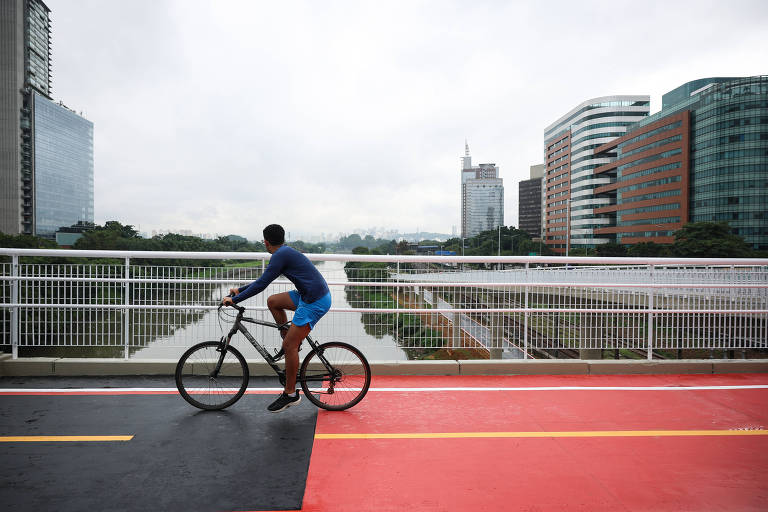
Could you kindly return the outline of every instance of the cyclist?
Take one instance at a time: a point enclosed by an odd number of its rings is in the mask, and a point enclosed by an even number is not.
[[[294,311],[291,325],[287,331],[281,329],[282,344],[285,360],[286,381],[284,391],[267,409],[272,412],[280,412],[291,406],[299,403],[301,399],[296,389],[296,380],[299,363],[299,347],[314,326],[328,311],[331,305],[331,296],[327,283],[320,273],[304,254],[286,245],[284,239],[285,231],[280,225],[272,224],[263,229],[265,248],[272,256],[268,265],[261,277],[247,286],[229,290],[235,296],[222,299],[224,306],[238,303],[261,292],[281,274],[287,278],[296,286],[296,290],[275,294],[268,297],[267,306],[276,322],[281,325],[287,322],[286,310]]]

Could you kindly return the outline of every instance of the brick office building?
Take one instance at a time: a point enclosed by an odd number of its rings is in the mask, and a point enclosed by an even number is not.
[[[596,234],[626,245],[644,242],[672,243],[674,232],[688,222],[727,222],[733,233],[743,237],[754,249],[768,250],[768,76],[749,77],[713,77],[688,82],[664,95],[661,111],[632,125],[626,134],[595,149],[595,157],[609,161],[595,169],[595,174],[608,178],[610,183],[594,189],[594,195],[609,204],[594,211],[611,220],[609,225],[597,228]]]

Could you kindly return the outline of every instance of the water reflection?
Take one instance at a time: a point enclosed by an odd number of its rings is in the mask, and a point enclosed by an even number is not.
[[[323,318],[312,332],[312,337],[319,342],[334,341],[341,341],[349,343],[360,349],[370,361],[403,360],[407,359],[406,353],[389,334],[370,334],[366,331],[362,313],[332,311]],[[137,350],[131,357],[142,359],[177,359],[187,347],[202,341],[218,339],[231,325],[231,321],[220,321],[216,310],[209,310],[198,319],[191,315],[189,324],[176,330],[170,335],[154,339],[148,346]],[[343,263],[334,261],[317,262],[317,266],[328,282],[348,282]],[[263,345],[275,351],[279,348],[280,340],[275,329],[249,325],[248,329]],[[267,296],[292,289],[291,285],[273,283],[264,292],[248,300],[243,304],[249,307],[264,307]],[[343,309],[352,307],[347,300],[344,286],[331,286],[333,309]],[[257,360],[261,358],[242,335],[236,335],[234,344],[244,355],[247,359]],[[228,290],[231,285],[225,284],[212,289],[210,293],[210,304],[215,304]],[[268,311],[249,311],[247,316],[272,321],[271,316]],[[306,342],[300,354],[300,359],[304,357],[308,351]],[[232,286],[246,284],[232,282]]]

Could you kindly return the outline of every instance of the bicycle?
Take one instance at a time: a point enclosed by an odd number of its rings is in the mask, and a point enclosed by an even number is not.
[[[248,365],[240,352],[230,344],[232,337],[240,331],[276,373],[281,384],[285,385],[285,371],[278,364],[282,350],[273,356],[251,334],[242,323],[250,323],[285,330],[291,323],[278,324],[244,316],[246,308],[232,304],[238,312],[229,333],[217,341],[204,341],[193,346],[183,353],[177,364],[175,374],[176,385],[182,397],[193,406],[206,410],[220,410],[232,405],[242,397],[246,390],[249,379]],[[319,344],[307,335],[306,340],[312,348],[301,364],[296,378],[305,396],[314,404],[322,409],[338,411],[348,409],[361,401],[369,389],[371,377],[370,365],[364,355],[356,348],[346,343],[336,341]],[[218,310],[220,322],[223,317],[221,304]]]

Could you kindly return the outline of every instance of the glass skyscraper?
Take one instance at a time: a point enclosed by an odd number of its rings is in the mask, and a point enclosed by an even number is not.
[[[93,219],[93,124],[51,101],[51,38],[50,11],[42,0],[2,0],[0,4],[0,232],[11,234],[32,234],[53,237],[55,228]]]
[[[768,250],[768,76],[756,76],[712,84],[684,103],[691,112],[691,177],[690,218],[692,222],[711,221],[728,223],[733,233],[741,236],[756,249]]]
[[[65,107],[49,100],[38,94],[34,94],[34,150],[35,172],[34,200],[35,210],[35,235],[53,238],[58,228],[75,224],[81,221],[94,222],[93,171],[93,124]]]

